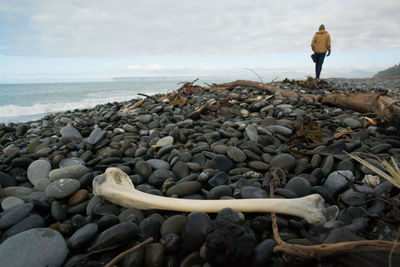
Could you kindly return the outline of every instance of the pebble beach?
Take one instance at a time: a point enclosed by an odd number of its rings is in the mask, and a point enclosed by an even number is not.
[[[122,267],[134,266],[155,267],[170,266],[339,266],[389,266],[389,256],[382,252],[360,252],[308,260],[299,258],[289,261],[280,253],[272,252],[277,243],[273,236],[270,213],[243,213],[227,207],[216,213],[193,212],[189,213],[158,210],[143,210],[121,207],[93,194],[92,180],[110,167],[117,167],[129,176],[136,189],[149,194],[184,199],[243,199],[268,198],[270,193],[271,167],[278,167],[284,170],[286,178],[275,190],[275,198],[295,198],[318,194],[322,196],[327,206],[337,205],[339,209],[338,217],[321,225],[313,225],[298,217],[276,214],[280,237],[287,243],[309,245],[361,240],[383,240],[394,241],[399,238],[400,215],[398,211],[400,199],[400,190],[381,177],[366,179],[366,175],[376,175],[373,171],[350,158],[344,151],[361,157],[374,165],[380,165],[377,158],[400,161],[400,121],[375,126],[371,121],[375,119],[374,114],[361,114],[348,109],[309,102],[300,97],[287,98],[252,88],[236,87],[230,90],[207,90],[191,93],[184,102],[161,102],[162,94],[146,98],[141,106],[132,108],[140,99],[103,104],[91,109],[74,110],[48,115],[40,120],[22,123],[0,123],[0,266],[104,266],[123,251],[153,236],[154,241],[145,247],[126,256],[115,265]],[[332,89],[345,92],[392,93],[400,101],[400,80],[352,79],[329,78],[323,80],[323,88],[316,90],[289,83],[271,82],[272,86],[303,93],[318,94],[330,94]],[[216,110],[210,109],[196,118],[189,118],[189,114],[211,99],[224,103]],[[319,129],[319,141],[301,138],[301,128],[311,124]],[[398,255],[390,259],[393,265],[399,264]]]

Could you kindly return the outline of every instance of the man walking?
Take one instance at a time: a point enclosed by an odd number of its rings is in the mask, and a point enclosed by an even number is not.
[[[331,49],[331,42],[329,33],[326,31],[324,25],[320,25],[319,30],[319,31],[315,33],[311,43],[311,47],[315,55],[315,64],[316,79],[319,79],[322,68],[322,65],[324,61],[325,55],[330,57]],[[328,52],[327,54],[325,53]]]

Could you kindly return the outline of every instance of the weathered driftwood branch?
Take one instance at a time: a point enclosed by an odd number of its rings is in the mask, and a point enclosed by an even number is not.
[[[118,263],[121,259],[130,254],[148,245],[154,241],[153,237],[151,237],[149,238],[135,246],[125,251],[124,251],[118,255],[107,264],[103,267],[112,267]]]
[[[153,97],[146,94],[140,93],[136,94],[142,96],[143,96],[152,100],[157,103],[159,101]]]
[[[295,92],[275,87],[259,82],[244,80],[239,80],[229,83],[215,84],[210,88],[224,88],[229,89],[237,86],[257,88],[255,89],[265,90],[273,94],[279,92],[283,96],[288,98],[298,96],[302,97],[310,101],[346,108],[363,113],[374,113],[384,121],[400,121],[400,106],[396,103],[398,103],[397,99],[384,95],[380,94],[356,93],[336,93],[336,92],[326,95],[299,94]]]
[[[185,199],[157,196],[145,193],[135,189],[129,176],[117,168],[108,168],[103,175],[97,176],[93,181],[93,192],[96,196],[100,196],[113,203],[126,207],[133,207],[141,209],[157,209],[190,212],[199,211],[215,213],[220,211],[221,209],[229,207],[236,210],[244,212],[273,212],[301,217],[313,224],[321,224],[337,216],[338,210],[337,206],[332,206],[327,209],[325,208],[323,199],[320,195],[315,194],[300,198],[290,199],[243,199],[221,200],[197,200]]]
[[[394,242],[379,240],[367,240],[344,242],[308,246],[286,243],[280,238],[276,218],[276,214],[271,212],[271,218],[274,238],[278,245],[274,247],[273,252],[281,252],[287,255],[305,258],[317,258],[347,253],[371,251],[376,252],[380,251],[390,253],[400,254],[400,246]],[[284,173],[277,168],[273,167],[271,169],[272,178],[270,182],[270,197],[274,197],[275,183],[283,178]]]

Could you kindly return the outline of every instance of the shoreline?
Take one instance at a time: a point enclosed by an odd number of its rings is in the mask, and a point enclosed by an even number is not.
[[[330,78],[322,79],[322,81],[326,81],[330,86],[344,91],[355,90],[363,92],[374,92],[381,93],[386,91],[389,89],[400,97],[400,80],[396,79],[377,79],[372,77],[370,78]],[[33,114],[18,116],[13,117],[18,121],[10,121],[7,118],[7,122],[0,122],[0,124],[10,124],[30,123],[44,119],[47,116],[56,115],[64,113],[71,112],[76,109],[70,109],[65,111],[53,112],[49,112],[38,114]],[[129,100],[121,101],[122,104],[131,101],[136,101],[143,98],[138,96]],[[278,85],[281,81],[273,81],[266,83],[273,85]],[[21,117],[34,118],[32,119],[24,119],[23,121],[19,121]],[[168,91],[176,90],[180,86],[175,86],[178,87],[174,89],[172,88],[168,89]],[[93,109],[96,107],[88,107],[81,110]],[[98,105],[102,105],[109,104],[110,102],[102,104],[97,104]],[[154,94],[155,97],[159,94],[163,95],[163,93]],[[198,83],[203,83],[200,79]],[[300,79],[295,81],[301,81]],[[96,82],[90,82],[95,84]],[[284,80],[288,78],[282,79]]]

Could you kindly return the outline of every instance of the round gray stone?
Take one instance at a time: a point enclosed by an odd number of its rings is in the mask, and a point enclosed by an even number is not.
[[[342,195],[342,199],[344,203],[348,205],[357,206],[361,205],[365,203],[365,200],[363,194],[355,191],[352,189],[347,189]]]
[[[24,200],[21,199],[17,197],[13,196],[9,196],[9,197],[4,198],[1,203],[1,206],[4,211],[5,211],[13,207],[24,203]]]
[[[350,171],[343,170],[345,171],[337,171],[330,173],[322,187],[326,189],[326,190],[334,196],[341,192],[342,191],[347,187],[349,183],[345,177],[347,177],[351,182],[354,178],[353,173]]]
[[[28,180],[35,186],[41,181],[43,180],[47,180],[52,167],[49,161],[41,159],[40,159],[31,163],[28,168],[27,173]]]
[[[0,218],[0,230],[7,229],[16,224],[25,218],[30,214],[33,209],[33,204],[31,203],[24,203],[26,204],[22,204],[15,206],[4,212]]]
[[[370,148],[371,153],[376,154],[384,153],[388,151],[388,150],[393,147],[392,146],[391,144],[387,144],[383,143],[385,144],[379,144],[374,146]]]
[[[322,161],[321,165],[321,169],[324,176],[328,175],[333,169],[334,165],[334,160],[333,156],[329,155]]]
[[[225,220],[235,224],[243,224],[245,220],[245,217],[243,213],[238,211],[231,208],[224,208],[218,212],[216,219]]]
[[[215,145],[213,149],[215,153],[220,154],[226,154],[228,149],[228,147],[226,145],[222,144],[217,144],[219,145]]]
[[[73,141],[77,141],[78,142],[82,140],[82,136],[79,131],[75,128],[71,126],[66,126],[62,128],[61,127],[60,133],[63,138],[69,140]]]
[[[273,157],[270,162],[270,166],[274,166],[279,167],[286,170],[291,171],[296,165],[296,159],[291,155],[286,153],[282,153]]]
[[[165,181],[169,178],[172,178],[176,180],[176,176],[171,171],[163,169],[158,169],[153,172],[148,179],[148,183],[158,188],[162,188],[161,187]]]
[[[135,170],[136,174],[137,174],[146,179],[150,176],[153,171],[152,167],[151,166],[148,162],[142,161],[140,161],[135,164]]]
[[[186,162],[181,161],[177,161],[173,166],[171,170],[175,175],[178,179],[181,179],[186,176],[190,174],[189,168],[188,167],[186,163]]]
[[[310,194],[312,187],[310,183],[305,179],[301,177],[297,176],[292,178],[288,181],[288,182],[285,187],[286,190],[289,190],[295,193],[298,197],[302,197]]]
[[[67,179],[69,178],[65,179],[60,179],[53,182],[48,185],[46,189],[45,193],[47,197],[51,197],[57,199],[63,198],[71,195],[77,191],[80,187],[80,184],[78,180],[72,179]]]
[[[362,123],[358,120],[351,118],[347,118],[343,120],[343,123],[347,126],[353,129],[356,128],[360,128],[362,125]]]
[[[40,216],[36,214],[34,214],[29,216],[13,226],[3,233],[1,237],[2,241],[6,240],[7,239],[12,236],[30,229],[44,227],[45,225],[44,219]]]
[[[202,184],[200,182],[196,181],[187,181],[189,182],[185,182],[179,183],[171,187],[167,190],[167,196],[177,195],[180,197],[185,196],[196,193],[197,192],[202,188]]]
[[[153,120],[152,116],[149,114],[145,114],[141,115],[138,115],[135,120],[144,124],[147,124]]]
[[[256,143],[258,143],[258,139],[259,137],[257,129],[254,126],[250,125],[246,127],[245,131],[247,135],[250,140]]]
[[[152,168],[156,170],[158,169],[162,169],[169,170],[171,168],[170,164],[166,161],[158,159],[150,159],[146,161]]]
[[[256,160],[257,161],[252,161],[248,162],[249,167],[255,170],[261,171],[265,171],[269,169],[269,165],[266,163],[265,162]]]
[[[78,165],[85,165],[85,161],[82,160],[82,159],[75,157],[71,157],[62,160],[59,165],[60,168],[64,168],[69,166]]]
[[[245,186],[241,188],[240,193],[242,199],[263,198],[267,198],[268,196],[267,192],[260,188],[251,186]]]
[[[53,182],[54,181],[60,179],[66,179],[64,178],[73,179],[78,179],[85,174],[89,172],[89,168],[85,166],[81,165],[74,165],[63,168],[55,169],[49,172],[49,180]]]
[[[105,131],[100,128],[95,128],[90,134],[88,138],[85,139],[86,142],[90,144],[94,145],[100,141],[106,134],[106,131]]]
[[[172,145],[174,140],[172,136],[167,136],[165,137],[164,137],[157,141],[156,146],[162,147],[168,145]]]
[[[98,231],[98,227],[97,224],[93,223],[89,223],[84,226],[76,231],[69,239],[68,242],[68,247],[72,250],[83,248],[90,244],[90,243],[96,236]]]
[[[3,154],[6,158],[13,154],[16,154],[20,152],[20,148],[19,148],[13,144],[11,145],[10,145],[5,148],[4,147]]]
[[[230,146],[226,151],[229,158],[235,162],[244,162],[246,159],[246,154],[239,148],[232,146]]]
[[[215,169],[223,171],[227,173],[228,172],[234,167],[234,165],[233,163],[227,156],[218,154],[219,155],[214,156],[212,160],[214,164]]]
[[[45,266],[52,267],[57,267],[62,265],[66,258],[68,253],[68,250],[64,239],[60,233],[54,230],[47,228],[36,228],[34,229],[28,230],[13,236],[4,241],[0,246],[0,261],[3,267],[28,266],[33,267],[41,267]]]
[[[286,136],[290,136],[292,134],[292,130],[291,129],[284,126],[278,125],[270,125],[272,126],[268,126],[267,129],[274,132],[275,133],[276,133]]]
[[[183,231],[187,218],[185,215],[179,214],[178,215],[174,215],[165,220],[162,225],[160,231],[161,235],[163,236],[171,233],[180,236]]]

